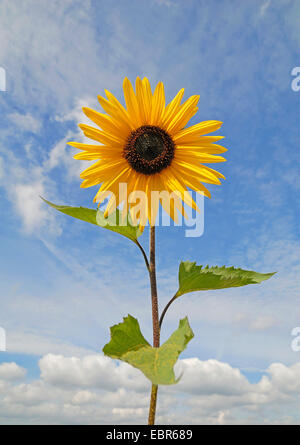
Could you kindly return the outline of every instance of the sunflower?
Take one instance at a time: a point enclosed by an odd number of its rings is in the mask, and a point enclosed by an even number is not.
[[[97,142],[98,145],[74,142],[67,143],[83,151],[73,157],[82,160],[97,161],[81,173],[82,182],[81,187],[89,187],[102,184],[93,200],[99,205],[111,194],[105,212],[105,217],[123,202],[126,215],[129,210],[133,215],[134,201],[127,198],[141,191],[147,199],[143,209],[133,216],[140,218],[140,226],[145,226],[148,220],[151,226],[155,225],[159,202],[175,222],[178,218],[177,210],[186,216],[183,206],[183,202],[197,210],[197,206],[188,192],[188,188],[210,198],[210,193],[202,183],[220,184],[220,178],[226,179],[222,174],[202,164],[226,161],[222,156],[215,156],[228,150],[217,143],[223,136],[205,136],[219,129],[223,122],[213,120],[201,122],[189,127],[185,127],[198,110],[197,104],[200,96],[194,95],[181,104],[185,89],[180,90],[171,102],[166,106],[165,101],[164,86],[162,82],[158,82],[153,95],[148,78],[136,78],[136,92],[129,80],[125,78],[123,84],[126,108],[109,91],[105,90],[106,98],[99,96],[98,99],[106,114],[84,107],[83,111],[99,128],[83,124],[78,124],[85,136]],[[154,193],[168,192],[173,198],[168,203],[158,195],[158,204],[150,200]],[[120,193],[120,184],[127,184],[127,197]]]

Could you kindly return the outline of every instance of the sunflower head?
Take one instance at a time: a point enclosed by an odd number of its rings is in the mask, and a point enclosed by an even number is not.
[[[149,219],[151,225],[155,225],[159,201],[173,220],[178,221],[178,210],[186,217],[182,203],[184,202],[198,211],[195,203],[187,192],[189,188],[210,198],[210,193],[202,183],[220,184],[220,178],[225,178],[222,174],[203,164],[226,161],[219,155],[227,150],[217,143],[223,136],[206,136],[222,127],[222,121],[205,121],[186,128],[188,121],[197,113],[199,96],[192,96],[182,103],[184,89],[180,90],[171,102],[166,107],[163,82],[158,82],[153,94],[147,77],[142,80],[137,77],[135,92],[129,80],[125,78],[123,84],[126,108],[106,89],[106,98],[99,96],[99,101],[105,113],[100,112],[84,107],[83,111],[98,127],[79,124],[85,136],[93,140],[96,144],[69,142],[72,146],[83,150],[73,158],[97,161],[81,173],[82,182],[81,187],[101,185],[94,199],[100,205],[110,192],[111,196],[104,213],[108,215],[123,203],[123,214],[126,215],[129,209],[134,222],[139,221],[140,226],[144,227]],[[121,188],[121,184],[126,185],[126,197]],[[168,200],[163,199],[167,192],[172,197]],[[155,192],[156,200],[152,200]],[[137,202],[143,196],[142,202]]]
[[[156,126],[148,125],[143,125],[134,131],[129,135],[127,143],[124,148],[124,157],[135,171],[147,175],[152,175],[160,172],[171,164],[174,157],[175,146],[173,141],[166,131]]]

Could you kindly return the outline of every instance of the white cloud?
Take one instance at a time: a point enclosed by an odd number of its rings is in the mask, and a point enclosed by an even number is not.
[[[29,167],[25,160],[20,159],[12,152],[8,150],[3,150],[2,155],[2,177],[0,174],[0,185],[5,189],[7,198],[12,202],[13,207],[20,219],[25,232],[31,233],[43,225],[46,221],[50,223],[50,233],[51,231],[51,221],[53,222],[51,216],[39,197],[39,195],[44,195],[47,187],[47,182],[43,174],[42,168],[33,164]],[[52,225],[52,230],[56,233],[59,228]]]
[[[82,390],[77,392],[72,399],[72,403],[76,405],[80,405],[85,404],[92,402],[96,400],[96,395],[91,392],[86,390]]]
[[[3,163],[4,167],[0,185],[4,186],[8,199],[11,201],[16,213],[20,219],[22,229],[27,233],[31,233],[35,232],[36,236],[47,224],[47,234],[58,236],[61,232],[61,227],[55,223],[55,218],[53,212],[51,213],[39,196],[46,196],[49,188],[49,183],[41,167],[32,166],[28,173],[28,167],[10,154],[6,153],[6,158]]]
[[[43,166],[45,170],[45,175],[58,166],[62,166],[65,167],[66,176],[70,178],[70,180],[78,179],[80,170],[81,163],[76,163],[72,157],[72,148],[66,144],[70,140],[76,138],[76,140],[81,139],[76,137],[77,133],[69,131],[65,137],[60,140],[50,149],[48,158],[45,162]]]
[[[296,363],[289,367],[281,363],[274,363],[269,366],[267,371],[271,376],[273,385],[276,390],[288,394],[293,395],[300,392],[300,363]]]
[[[40,198],[38,197],[44,195],[44,187],[42,182],[37,182],[32,184],[16,184],[14,188],[14,201],[17,209],[22,219],[24,227],[26,231],[31,232],[35,229],[41,225],[41,222],[47,219],[47,211]]]
[[[0,380],[18,380],[24,377],[26,373],[25,369],[17,365],[17,364],[13,362],[11,363],[4,363],[0,364]]]
[[[39,364],[41,371],[41,377],[47,382],[56,386],[73,388],[80,387],[96,387],[109,390],[117,389],[120,386],[126,386],[127,388],[144,389],[146,385],[141,374],[136,370],[123,363],[119,366],[116,366],[116,363],[110,359],[101,355],[92,355],[81,358],[71,357],[64,357],[61,355],[48,354],[40,360]]]
[[[8,117],[19,130],[22,130],[26,132],[38,133],[40,131],[41,127],[41,121],[40,121],[36,118],[28,113],[26,114],[19,113],[17,112],[13,112],[15,113],[8,114]]]
[[[271,0],[266,0],[260,7],[259,11],[259,15],[262,17],[264,16],[268,9],[271,4]]]
[[[64,181],[71,183],[76,181],[79,186],[80,172],[89,166],[91,162],[74,160],[72,155],[78,151],[67,144],[71,139],[80,142],[86,140],[81,131],[68,130],[65,136],[56,142],[48,151],[40,149],[38,140],[30,141],[24,144],[25,156],[24,151],[20,152],[8,150],[5,147],[9,144],[17,145],[10,141],[16,131],[15,128],[9,128],[2,142],[2,157],[0,157],[0,184],[5,188],[7,196],[21,220],[24,231],[29,234],[35,233],[38,237],[45,233],[55,236],[61,235],[61,228],[55,215],[39,197],[42,196],[49,199],[56,195],[57,183],[50,178],[55,174],[55,169],[64,168]],[[66,122],[78,124],[80,122],[89,122],[82,110],[82,106],[96,106],[96,102],[89,98],[76,101],[75,107],[65,114],[58,114],[55,119],[61,126]],[[8,115],[18,129],[19,143],[23,144],[26,132],[31,128],[36,132],[40,127],[40,123],[34,120],[33,116],[13,113]],[[60,196],[59,201],[64,198]]]
[[[47,354],[39,362],[41,373],[40,378],[31,381],[18,383],[8,382],[4,386],[0,384],[0,423],[54,424],[145,424],[147,418],[150,384],[139,371],[124,363],[117,363],[99,354],[82,357],[67,357],[60,355]],[[288,423],[300,424],[299,410],[300,406],[300,362],[289,367],[279,363],[271,364],[258,383],[251,383],[239,370],[226,363],[215,360],[201,361],[196,358],[179,360],[177,367],[184,370],[183,378],[176,386],[160,386],[158,402],[157,423],[172,424],[284,424]],[[14,365],[11,369],[12,375],[16,374]]]
[[[90,0],[83,2],[76,0],[69,0],[48,2],[44,0],[24,0],[21,5],[7,0],[3,0],[0,5],[0,60],[5,62],[7,78],[7,97],[17,103],[19,107],[39,109],[44,111],[67,110],[74,104],[74,97],[93,91],[96,96],[95,88],[103,89],[102,85],[114,84],[118,76],[109,68],[108,59],[113,63],[115,56],[111,53],[107,58],[108,46],[98,39],[95,32],[93,7]],[[108,26],[106,15],[101,17],[100,27]]]
[[[254,331],[264,331],[274,326],[276,326],[277,322],[276,321],[272,316],[266,316],[268,315],[264,316],[258,316],[258,318],[250,323],[250,329]]]
[[[73,107],[67,112],[63,114],[58,113],[55,117],[56,122],[74,122],[78,124],[80,123],[87,124],[91,125],[91,121],[83,112],[82,108],[85,107],[93,108],[102,112],[103,112],[102,108],[101,108],[99,103],[96,98],[89,96],[85,96],[87,97],[77,98]],[[82,134],[82,132],[79,133]]]
[[[83,142],[92,143],[83,135],[82,131],[73,131],[69,130],[65,136],[52,147],[51,147],[47,158],[44,162],[43,167],[45,174],[50,174],[51,170],[52,170],[59,166],[65,168],[65,178],[70,182],[75,181],[79,181],[81,171],[88,167],[93,161],[90,162],[74,160],[72,155],[79,151],[66,144],[71,140],[79,142]],[[81,99],[77,99],[74,107],[66,114],[57,114],[55,117],[56,122],[63,123],[67,122],[77,124],[82,123],[92,125],[91,121],[86,117],[82,110],[82,106],[98,108],[97,101],[89,97]]]
[[[233,369],[229,364],[220,362],[213,359],[205,361],[201,361],[196,358],[182,360],[179,364],[178,367],[182,366],[183,375],[181,387],[183,391],[186,391],[192,394],[211,394],[232,395],[244,393],[245,391],[249,390],[249,385],[246,378],[241,373],[238,369]]]
[[[3,149],[0,159],[0,183],[6,191],[7,197],[11,201],[16,212],[20,218],[23,229],[27,233],[35,233],[38,237],[46,227],[46,233],[55,236],[59,236],[62,232],[60,226],[57,222],[56,216],[41,199],[40,196],[47,198],[51,197],[55,195],[57,186],[55,182],[51,180],[51,176],[50,172],[58,167],[63,167],[65,170],[65,180],[70,182],[75,181],[79,182],[80,171],[87,167],[82,161],[75,161],[72,157],[72,153],[76,151],[66,144],[70,139],[82,140],[81,134],[73,131],[68,131],[65,137],[58,141],[49,151],[43,153],[44,161],[39,160],[40,152],[38,148],[38,142],[28,143],[24,146],[27,156],[25,157],[11,151]],[[20,136],[24,130],[20,128]]]

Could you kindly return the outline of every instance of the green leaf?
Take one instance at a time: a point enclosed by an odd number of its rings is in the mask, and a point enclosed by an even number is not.
[[[179,288],[175,296],[178,297],[189,292],[209,290],[220,289],[243,286],[250,284],[257,284],[272,277],[275,272],[263,274],[257,272],[245,270],[238,268],[221,266],[223,267],[214,266],[212,267],[207,266],[203,268],[202,265],[197,266],[195,262],[185,261],[187,262],[181,262],[179,269]]]
[[[128,314],[128,317],[124,317],[123,322],[110,328],[111,334],[111,341],[103,347],[104,354],[114,359],[120,359],[141,370],[144,374],[153,384],[160,385],[168,385],[177,383],[179,379],[176,380],[173,368],[177,360],[179,355],[185,348],[194,335],[189,325],[187,317],[181,320],[178,328],[163,345],[158,348],[153,348],[142,335],[139,325],[138,320]]]
[[[122,221],[122,214],[117,208],[114,213],[110,215],[106,218],[104,218],[104,212],[98,210],[96,216],[97,224],[102,227],[120,234],[130,239],[136,243],[138,237],[142,235],[142,231],[138,228],[140,227],[132,225],[129,213],[124,221]]]
[[[57,205],[41,197],[47,204],[59,211],[73,217],[90,223],[118,233],[130,239],[136,243],[138,238],[142,233],[138,226],[133,226],[130,219],[129,214],[124,222],[123,222],[121,218],[121,212],[117,209],[113,214],[106,218],[104,218],[104,212],[97,210],[81,207],[73,207],[61,205]]]

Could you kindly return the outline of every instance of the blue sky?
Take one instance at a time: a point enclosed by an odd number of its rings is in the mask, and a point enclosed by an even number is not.
[[[0,324],[7,334],[7,352],[0,352],[0,423],[93,423],[102,417],[104,423],[143,423],[147,412],[148,384],[136,371],[102,358],[101,350],[109,336],[108,328],[130,313],[138,318],[146,337],[151,338],[151,313],[148,282],[140,252],[126,240],[117,235],[56,213],[39,199],[39,194],[58,204],[93,206],[92,200],[97,188],[81,189],[79,175],[84,163],[72,159],[73,150],[65,142],[81,138],[77,123],[85,121],[81,106],[100,109],[96,98],[108,88],[123,102],[122,78],[148,77],[152,86],[163,80],[168,101],[184,86],[185,98],[200,93],[199,111],[189,124],[211,119],[225,122],[219,133],[225,136],[227,162],[217,165],[226,178],[221,186],[210,186],[212,198],[205,201],[205,231],[200,238],[186,238],[184,228],[159,228],[157,260],[160,305],[161,309],[176,290],[179,261],[188,260],[202,264],[235,266],[265,272],[278,271],[277,276],[258,286],[184,295],[171,308],[165,320],[163,340],[177,327],[179,318],[187,314],[196,336],[182,356],[186,379],[173,388],[163,389],[159,404],[158,422],[175,423],[179,417],[187,423],[299,423],[300,355],[291,349],[291,330],[300,324],[299,296],[300,248],[299,217],[299,117],[300,93],[292,90],[292,69],[299,65],[299,32],[300,6],[297,0],[194,1],[186,0],[85,1],[3,0],[0,6],[0,66],[6,70],[7,92],[0,91],[0,159],[1,265]],[[182,409],[171,414],[169,407],[183,400]],[[108,403],[104,414],[96,402],[100,397]],[[140,240],[147,249],[148,230]],[[132,404],[124,402],[128,393]],[[136,391],[132,379],[140,385]]]

